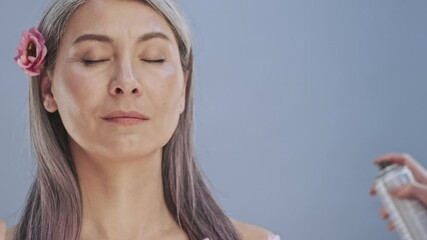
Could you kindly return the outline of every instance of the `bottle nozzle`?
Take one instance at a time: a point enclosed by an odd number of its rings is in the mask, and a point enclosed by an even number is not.
[[[379,165],[380,170],[382,170],[391,165],[393,164],[389,161],[382,161],[384,162],[380,162]]]

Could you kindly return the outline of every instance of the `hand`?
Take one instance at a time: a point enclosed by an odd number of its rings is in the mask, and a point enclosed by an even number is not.
[[[427,208],[427,170],[424,168],[414,159],[408,154],[387,154],[380,157],[373,162],[378,165],[380,163],[386,161],[397,164],[403,166],[407,166],[412,173],[414,177],[415,183],[410,183],[398,188],[390,189],[389,192],[392,196],[402,199],[416,199]],[[388,219],[389,215],[383,207],[380,208],[380,214],[383,219]],[[389,231],[395,231],[395,226],[389,221]],[[370,190],[370,195],[375,195],[376,193],[374,186]]]
[[[4,221],[0,220],[0,240],[6,240],[6,225]]]

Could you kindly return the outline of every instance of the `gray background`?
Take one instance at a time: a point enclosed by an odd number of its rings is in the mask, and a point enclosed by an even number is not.
[[[286,240],[324,240],[397,239],[396,234],[387,232],[386,223],[378,217],[379,200],[369,196],[368,192],[377,171],[371,160],[386,152],[409,152],[425,166],[427,165],[427,136],[425,103],[427,99],[427,1],[379,0],[279,0],[257,1],[253,0],[213,1],[180,0],[189,17],[194,34],[197,67],[196,138],[200,162],[218,198],[229,215],[241,220],[265,227],[281,235]],[[27,96],[27,79],[12,60],[22,31],[36,24],[47,2],[19,0],[3,3],[0,12],[1,45],[0,62],[1,89],[0,162],[0,216],[10,225],[16,224],[34,169],[29,150],[26,106]]]

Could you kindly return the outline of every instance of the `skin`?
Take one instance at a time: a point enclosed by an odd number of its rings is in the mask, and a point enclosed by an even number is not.
[[[0,220],[0,240],[2,240],[6,239],[6,225],[4,221],[2,220]]]
[[[162,147],[167,143],[176,127],[180,113],[184,110],[185,92],[185,74],[181,67],[179,52],[173,32],[163,18],[150,8],[136,1],[108,1],[92,0],[77,10],[70,20],[58,51],[56,66],[50,79],[43,79],[44,101],[46,109],[51,112],[59,111],[65,127],[69,135],[72,153],[82,190],[83,208],[83,218],[82,239],[185,239],[185,235],[178,227],[167,210],[163,195],[161,172]],[[139,124],[127,125],[106,121],[102,118],[116,110],[129,111],[139,111],[150,119]],[[157,37],[144,41],[139,41],[142,35],[161,32],[166,38]],[[78,41],[80,37],[89,34],[99,35],[101,38]]]
[[[76,11],[69,21],[59,47],[54,71],[46,75],[42,80],[42,93],[46,110],[50,112],[58,111],[69,135],[71,149],[82,191],[83,209],[83,218],[81,239],[118,239],[125,240],[146,239],[185,240],[187,236],[174,221],[167,208],[163,195],[163,188],[161,176],[162,147],[169,141],[177,125],[179,117],[185,106],[185,88],[187,76],[181,65],[177,43],[173,33],[165,20],[151,8],[137,1],[91,0]],[[234,224],[245,240],[266,240],[271,233],[264,229],[232,220]],[[122,119],[118,122],[105,121],[104,117],[116,110],[129,111],[137,111],[145,115],[150,119],[134,124],[126,124],[128,119]],[[4,226],[0,224],[0,240],[5,240]],[[145,40],[141,41],[141,36],[145,36]]]
[[[389,190],[391,195],[400,199],[416,199],[427,208],[427,170],[412,157],[408,154],[389,153],[381,156],[374,160],[374,164],[379,164],[382,162],[387,161],[403,166],[407,166],[412,173],[414,177],[415,182],[410,184],[405,185],[401,187]],[[395,226],[389,219],[389,215],[385,209],[382,206],[380,209],[380,216],[385,220],[389,220],[388,226],[388,230],[391,231],[397,230]],[[376,191],[373,184],[370,190],[370,195],[376,195]]]

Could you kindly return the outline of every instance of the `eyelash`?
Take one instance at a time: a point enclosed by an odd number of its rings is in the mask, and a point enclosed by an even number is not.
[[[98,60],[94,60],[82,59],[83,64],[87,66],[93,65],[99,63],[105,62],[108,61],[107,59],[103,60],[105,59]]]
[[[95,64],[104,62],[109,61],[108,59],[94,60],[82,59],[83,64],[87,66],[93,65]],[[140,59],[143,61],[149,63],[160,64],[165,62],[167,60],[165,59],[153,59],[155,60],[147,59]]]
[[[156,59],[152,60],[148,59],[141,59],[142,61],[150,63],[160,64],[165,62],[165,59]]]

